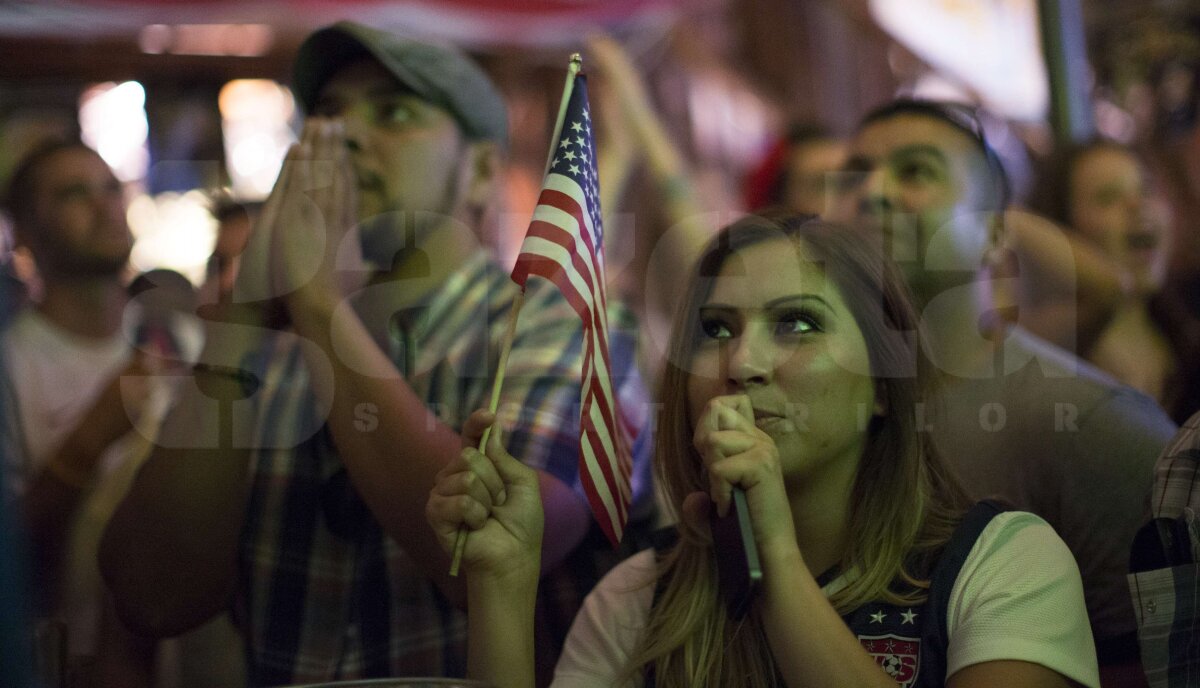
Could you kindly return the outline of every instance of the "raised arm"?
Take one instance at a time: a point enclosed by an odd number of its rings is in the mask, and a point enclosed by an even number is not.
[[[99,553],[101,572],[113,594],[116,610],[129,627],[142,635],[168,636],[196,626],[227,607],[234,588],[237,546],[248,495],[247,471],[258,404],[247,361],[264,346],[271,331],[266,328],[270,314],[276,312],[268,268],[272,235],[279,220],[284,191],[292,180],[297,151],[293,148],[258,222],[258,227],[245,252],[232,303],[212,304],[206,312],[205,346],[199,360],[206,365],[181,385],[174,405],[162,424],[155,446],[105,531]]]
[[[1103,330],[1121,303],[1134,289],[1132,276],[1111,260],[1099,249],[1070,234],[1063,228],[1049,220],[1023,210],[1011,210],[1005,213],[1006,245],[1016,253],[1019,272],[1019,324],[1040,337],[1071,351],[1085,353]]]
[[[469,528],[462,559],[468,598],[468,674],[499,688],[528,688],[534,685],[534,613],[540,565],[539,554],[543,532],[543,518],[537,472],[519,463],[504,450],[498,424],[489,439],[486,456],[469,446],[438,474],[437,482],[427,498],[426,517],[444,552],[452,552],[460,526]],[[479,410],[470,417],[463,434],[468,440],[478,438],[486,427],[494,423],[494,414]]]
[[[449,562],[427,529],[411,527],[422,518],[425,496],[437,473],[462,448],[460,436],[431,412],[380,347],[346,294],[355,290],[353,279],[366,275],[357,234],[356,188],[341,121],[310,117],[304,129],[296,172],[298,183],[285,206],[296,210],[285,224],[287,232],[276,237],[272,267],[296,333],[309,343],[302,352],[306,368],[339,456],[357,492],[388,535],[402,546],[419,568],[452,599],[461,600],[461,586],[447,576]],[[366,295],[378,294],[390,287],[368,287]],[[363,424],[365,414],[378,419],[377,423]]]
[[[432,412],[382,351],[349,299],[341,297],[347,286],[339,279],[360,264],[358,237],[352,231],[356,215],[352,190],[354,183],[340,126],[333,121],[307,126],[304,149],[314,162],[333,162],[332,184],[318,184],[318,167],[297,169],[314,207],[321,210],[325,222],[314,224],[305,217],[296,218],[286,245],[277,244],[276,260],[294,262],[278,267],[280,273],[300,276],[282,288],[296,332],[312,344],[304,353],[315,393],[329,413],[325,418],[340,456],[357,491],[387,534],[405,550],[427,578],[434,582],[452,601],[464,602],[462,582],[448,575],[450,561],[428,529],[411,527],[423,517],[426,497],[439,472],[459,455],[464,438]],[[543,470],[538,473],[544,501],[556,513],[555,536],[547,545],[547,563],[556,563],[581,541],[589,524],[586,504],[563,482]],[[325,246],[320,264],[312,265],[312,246]],[[379,419],[378,424],[362,425],[364,411]],[[389,290],[391,285],[370,285],[367,290]],[[543,369],[540,376],[556,374]]]
[[[147,371],[141,357],[135,355],[134,360],[110,380],[77,425],[32,478],[19,500],[30,544],[33,570],[37,572],[40,603],[51,604],[50,597],[59,589],[62,562],[70,525],[88,486],[92,481],[101,458],[111,445],[130,431],[149,394]]]
[[[246,429],[253,426],[254,398],[237,401],[245,393],[233,372],[258,344],[264,331],[254,326],[209,323],[208,342],[200,360],[226,367],[197,373],[194,382],[182,384],[177,401],[162,425],[157,443],[107,528],[100,547],[100,570],[113,593],[119,616],[138,634],[160,636],[173,635],[200,624],[226,607],[233,589],[237,546],[247,494],[247,465],[251,444]]]
[[[618,153],[625,151],[638,151],[661,201],[667,227],[666,231],[641,238],[651,251],[641,283],[646,293],[646,303],[658,318],[669,323],[673,318],[677,289],[716,226],[696,192],[688,165],[652,104],[644,82],[632,60],[619,43],[609,37],[600,35],[588,39],[589,57],[594,60],[612,97],[606,100],[617,106],[614,113],[606,113],[606,117],[618,116],[612,121],[606,120],[606,129],[625,140],[610,152],[602,150],[600,175],[605,184],[604,199],[610,212],[619,206],[616,193],[622,190],[634,161],[632,156]],[[636,225],[639,232],[649,232],[654,225],[644,219]]]

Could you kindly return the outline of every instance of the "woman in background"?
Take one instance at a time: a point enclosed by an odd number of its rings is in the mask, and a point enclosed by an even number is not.
[[[1126,282],[1125,296],[1114,302],[1097,296],[1084,287],[1078,290],[1077,324],[1074,352],[1121,381],[1153,397],[1178,424],[1200,408],[1200,323],[1164,287],[1170,253],[1170,210],[1161,195],[1155,192],[1145,166],[1131,149],[1110,140],[1096,139],[1055,152],[1041,169],[1030,200],[1030,209],[1056,222],[1087,243],[1101,250]],[[1027,323],[1039,335],[1036,319]]]
[[[827,212],[837,175],[843,171],[846,157],[846,143],[826,128],[815,124],[796,123],[791,126],[783,137],[773,145],[756,168],[748,175],[744,183],[743,195],[745,207],[751,211],[767,207],[782,207],[794,212],[824,216]]]

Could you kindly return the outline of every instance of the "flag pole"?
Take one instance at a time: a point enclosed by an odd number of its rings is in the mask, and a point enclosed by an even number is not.
[[[526,290],[522,287],[515,299],[509,314],[507,329],[489,402],[489,411],[494,414],[497,409],[515,334],[516,326]],[[580,53],[573,53],[569,60],[568,71],[547,159],[544,171],[543,180],[548,175],[563,128],[565,116],[573,90],[575,78],[582,68],[582,59]],[[449,575],[453,577],[457,577],[468,532],[466,526],[460,526],[456,538]],[[492,430],[490,425],[484,432],[478,448],[480,452],[484,452]]]

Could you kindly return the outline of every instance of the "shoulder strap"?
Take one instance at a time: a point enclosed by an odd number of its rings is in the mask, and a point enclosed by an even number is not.
[[[921,636],[921,677],[928,677],[932,685],[941,686],[944,682],[947,663],[946,650],[948,644],[947,613],[951,591],[968,555],[981,534],[995,516],[1010,509],[997,500],[984,500],[977,503],[967,512],[947,543],[934,567],[930,581],[930,589]],[[657,557],[661,558],[678,540],[678,535],[674,528],[665,528],[656,532],[652,537]],[[646,666],[644,674],[644,688],[655,688],[655,678],[652,666]],[[663,590],[663,580],[659,579],[654,592],[654,605],[658,602]]]
[[[946,649],[948,645],[947,614],[951,592],[965,561],[982,532],[997,515],[1010,509],[997,500],[982,500],[969,509],[947,543],[933,570],[922,633],[922,662],[921,675],[930,678],[938,687],[944,684],[947,665]]]

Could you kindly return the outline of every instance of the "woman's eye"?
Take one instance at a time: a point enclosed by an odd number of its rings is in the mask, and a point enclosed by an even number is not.
[[[732,332],[725,322],[719,319],[709,318],[707,319],[702,319],[700,324],[702,332],[707,338],[714,339],[724,339],[732,336]]]
[[[776,328],[776,333],[780,335],[791,335],[806,334],[811,332],[820,331],[820,326],[815,317],[808,314],[802,313],[792,313],[782,317],[777,321]]]

